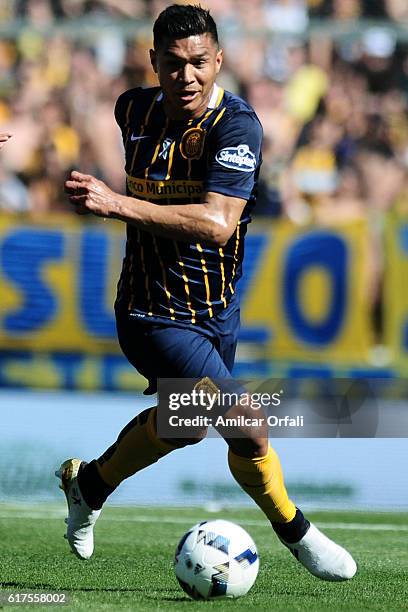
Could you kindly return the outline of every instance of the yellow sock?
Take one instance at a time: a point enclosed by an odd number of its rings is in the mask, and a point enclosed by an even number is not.
[[[229,465],[231,472],[235,479],[242,488],[257,504],[263,511],[270,521],[285,523],[290,521],[295,517],[296,511],[296,507],[289,498],[284,483],[280,462],[277,454],[270,446],[268,454],[263,457],[257,458],[248,458],[237,456],[229,450],[228,457]]]
[[[155,407],[143,412],[130,422],[120,434],[116,443],[107,450],[97,461],[97,467],[100,475],[104,482],[114,488],[125,479],[146,467],[156,462],[162,457],[179,447],[160,440],[157,436],[156,429],[156,416],[157,408]]]

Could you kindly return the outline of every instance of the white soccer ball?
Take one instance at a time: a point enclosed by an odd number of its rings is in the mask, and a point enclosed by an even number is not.
[[[176,576],[183,590],[194,599],[235,598],[245,595],[255,582],[259,568],[259,559],[256,547],[253,540],[243,528],[231,522],[224,520],[214,520],[200,522],[187,531],[181,539],[176,550],[174,564]]]

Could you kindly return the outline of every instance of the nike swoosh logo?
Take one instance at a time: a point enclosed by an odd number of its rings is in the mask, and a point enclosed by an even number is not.
[[[143,139],[149,138],[149,136],[135,136],[132,134],[130,138],[132,140],[130,141],[135,141]]]

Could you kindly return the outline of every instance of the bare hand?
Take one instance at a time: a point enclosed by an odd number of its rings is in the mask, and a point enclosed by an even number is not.
[[[9,132],[4,132],[6,133],[0,133],[0,150],[12,136],[13,135]]]
[[[120,196],[114,192],[102,181],[97,179],[91,175],[83,174],[77,171],[72,171],[69,179],[65,183],[65,191],[69,196],[69,200],[75,207],[77,214],[87,214],[92,213],[95,215],[105,217],[113,216],[118,207],[118,200]]]

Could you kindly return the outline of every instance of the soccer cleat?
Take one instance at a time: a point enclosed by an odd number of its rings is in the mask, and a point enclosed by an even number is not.
[[[64,537],[68,540],[72,551],[81,559],[88,559],[92,556],[94,547],[93,529],[94,525],[102,510],[94,510],[87,505],[78,486],[77,477],[80,466],[82,462],[80,459],[69,459],[62,464],[55,474],[61,481],[60,488],[64,491],[68,506],[68,518],[64,520],[67,525],[67,531]]]
[[[357,570],[357,566],[351,555],[343,548],[331,540],[321,532],[311,523],[309,529],[299,542],[290,544],[279,538],[282,542],[292,553],[301,564],[313,575],[323,580],[332,581],[341,581],[351,579],[355,574]]]

